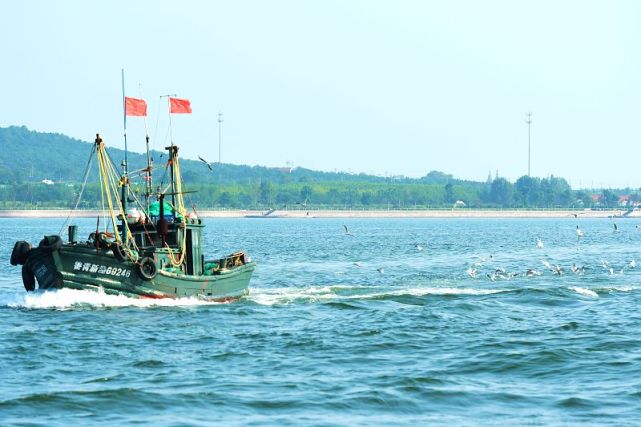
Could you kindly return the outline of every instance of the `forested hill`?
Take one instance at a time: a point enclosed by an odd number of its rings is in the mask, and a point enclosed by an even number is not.
[[[323,172],[300,168],[295,169],[225,164],[207,165],[197,160],[182,159],[181,170],[190,201],[201,207],[254,209],[309,204],[317,208],[418,208],[463,206],[472,207],[518,207],[539,208],[562,207],[581,208],[595,206],[619,206],[622,200],[637,202],[641,197],[628,189],[619,191],[603,190],[599,196],[594,192],[573,191],[563,178],[555,177],[539,178],[524,176],[513,183],[501,177],[482,182],[459,180],[445,173],[433,171],[421,178],[387,177],[359,174]],[[78,193],[93,143],[81,141],[60,134],[36,132],[23,127],[0,128],[0,209],[53,206],[68,206]],[[94,162],[81,206],[89,208],[98,206],[101,200],[97,177],[96,162]],[[154,184],[166,182],[165,167],[166,157],[164,153],[154,152]],[[134,171],[146,167],[146,156],[139,153],[129,153],[129,170]],[[124,151],[110,147],[108,153],[118,169],[124,156]],[[142,177],[132,177],[132,189],[138,193],[144,187]]]
[[[93,143],[82,141],[57,133],[47,133],[32,131],[24,127],[13,126],[0,129],[0,183],[13,183],[46,179],[58,182],[81,182]],[[202,184],[211,183],[228,184],[235,183],[239,184],[266,181],[276,184],[295,182],[351,182],[378,183],[390,182],[390,178],[361,174],[315,171],[303,168],[271,168],[260,166],[232,165],[233,164],[211,165],[216,169],[212,172],[202,161],[182,159],[181,166],[185,182]],[[418,182],[430,184],[445,184],[449,182],[460,182],[449,175],[439,172],[432,172],[419,180],[399,177],[393,179],[397,182]],[[146,157],[141,153],[128,153],[129,170],[141,169],[146,166]],[[109,147],[108,151],[117,168],[124,157],[124,150]],[[161,165],[166,158],[163,153],[153,151],[152,156],[156,165]],[[156,173],[162,173],[162,168],[157,168]]]

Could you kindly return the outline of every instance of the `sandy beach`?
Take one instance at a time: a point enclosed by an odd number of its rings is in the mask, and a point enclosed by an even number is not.
[[[619,217],[624,214],[625,210],[587,210],[581,211],[559,210],[514,210],[445,209],[441,210],[312,210],[308,211],[298,210],[278,210],[265,217],[265,211],[245,210],[198,210],[199,216],[205,218],[240,218],[244,217],[269,218],[562,218],[575,216],[589,218],[598,218]],[[65,210],[0,210],[0,218],[65,218],[69,216],[76,218],[93,218],[103,215],[99,210],[80,210],[72,212]],[[641,212],[636,210],[626,217],[637,218],[641,217]]]

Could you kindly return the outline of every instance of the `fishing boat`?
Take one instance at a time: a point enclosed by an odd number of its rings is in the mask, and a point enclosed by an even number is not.
[[[166,149],[168,153],[167,171],[169,176],[169,184],[154,191],[152,183],[152,163],[147,135],[147,168],[134,172],[145,176],[146,190],[141,201],[130,188],[130,177],[135,175],[127,172],[126,159],[122,162],[122,173],[117,172],[108,154],[102,138],[97,133],[91,155],[97,157],[103,204],[103,222],[98,216],[95,227],[86,240],[77,239],[77,226],[70,224],[66,243],[60,235],[47,235],[33,248],[28,241],[15,242],[10,261],[13,266],[22,265],[22,280],[26,291],[35,291],[37,282],[39,290],[66,288],[85,290],[93,290],[139,298],[172,298],[193,297],[216,301],[226,301],[239,298],[247,294],[250,280],[255,264],[245,252],[240,251],[213,259],[206,259],[204,253],[204,222],[195,212],[189,213],[185,209],[177,146],[172,143]],[[125,136],[127,111],[125,107]]]

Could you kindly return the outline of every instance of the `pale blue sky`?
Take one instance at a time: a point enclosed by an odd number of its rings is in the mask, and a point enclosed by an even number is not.
[[[532,176],[565,176],[573,186],[641,186],[641,1],[268,1],[0,1],[0,41],[2,48],[0,126],[21,125],[40,131],[59,132],[88,141],[99,131],[111,146],[123,147],[120,69],[125,67],[127,95],[137,97],[140,83],[150,108],[149,129],[156,149],[164,146],[167,130],[166,105],[158,119],[159,95],[173,92],[192,101],[194,114],[174,116],[174,139],[185,157],[218,160],[217,112],[224,111],[222,160],[229,163],[274,166],[292,165],[327,171],[338,170],[417,177],[435,169],[466,179],[485,180],[490,170],[513,181],[527,172],[527,111],[532,110]],[[130,150],[143,151],[143,120],[129,119]]]

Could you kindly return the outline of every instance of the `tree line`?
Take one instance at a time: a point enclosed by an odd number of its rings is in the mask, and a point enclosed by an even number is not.
[[[502,177],[496,178],[489,182],[403,183],[386,182],[382,183],[360,182],[307,182],[275,183],[265,180],[242,184],[184,183],[186,206],[193,205],[201,209],[382,209],[478,208],[527,208],[531,209],[552,208],[576,209],[589,208],[608,208],[623,207],[619,196],[626,194],[630,204],[641,200],[639,193],[626,189],[622,190],[578,191],[572,190],[565,179],[556,177],[542,178],[523,176],[513,183]],[[81,188],[80,183],[54,184],[50,185],[39,182],[0,184],[0,208],[68,208],[74,205]],[[100,189],[98,183],[87,183],[79,208],[92,209],[101,207]],[[139,183],[132,183],[132,193],[141,198],[144,187]]]
[[[522,176],[513,183],[502,177],[489,177],[486,182],[461,180],[443,172],[433,171],[420,178],[373,176],[375,175],[315,171],[303,168],[275,168],[217,163],[206,165],[199,161],[181,159],[186,202],[204,209],[296,209],[415,209],[464,207],[473,208],[611,208],[620,206],[620,196],[626,195],[631,204],[640,200],[638,193],[629,189],[586,191],[573,191],[565,179],[552,176],[545,178]],[[0,208],[67,208],[75,204],[93,144],[59,134],[35,132],[23,127],[12,126],[0,130]],[[100,208],[101,198],[94,161],[79,207],[89,209]],[[154,183],[167,186],[166,155],[153,150],[154,170]],[[129,152],[129,170],[137,170],[146,167],[146,155]],[[108,148],[109,154],[117,166],[125,153],[117,148]],[[132,192],[139,194],[144,186],[141,177],[133,177]]]

